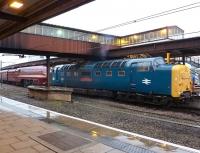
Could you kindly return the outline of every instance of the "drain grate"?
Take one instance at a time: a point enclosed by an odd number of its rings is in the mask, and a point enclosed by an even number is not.
[[[54,146],[63,151],[65,151],[73,149],[87,144],[91,142],[90,141],[85,139],[78,136],[73,135],[66,132],[61,131],[57,131],[57,132],[50,133],[43,135],[38,136],[38,138],[39,138],[44,141]]]
[[[137,146],[127,143],[123,142],[119,140],[114,139],[109,137],[102,137],[100,140],[100,142],[106,145],[111,147],[122,151],[128,153],[156,153],[153,151],[151,151],[145,148],[144,148]]]

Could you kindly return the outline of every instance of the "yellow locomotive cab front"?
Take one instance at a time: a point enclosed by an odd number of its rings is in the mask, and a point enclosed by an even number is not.
[[[172,68],[172,78],[171,93],[172,97],[177,98],[181,98],[183,96],[190,96],[192,92],[192,80],[190,70],[187,66],[183,65],[174,65]]]

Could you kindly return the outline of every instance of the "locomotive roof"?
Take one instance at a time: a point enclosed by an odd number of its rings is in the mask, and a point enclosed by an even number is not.
[[[131,59],[127,61],[127,63],[128,65],[133,63],[136,62],[150,62],[155,60],[156,59],[160,59],[164,60],[163,57],[154,57],[152,58],[145,58],[135,59]]]
[[[99,62],[99,64],[103,63],[101,64],[105,64],[107,63],[112,64],[116,62],[121,62],[121,64],[124,62],[126,66],[130,66],[132,63],[139,62],[150,62],[155,60],[156,59],[163,59],[164,61],[163,57],[154,57],[150,58],[146,58],[132,59],[123,59],[109,60],[94,62],[89,62],[83,66],[85,67],[83,68],[94,68]]]
[[[98,62],[91,61],[85,64],[81,65],[77,66],[79,65],[71,64],[60,65],[53,67],[56,68],[63,68],[61,69],[65,68],[69,69],[73,67],[78,67],[76,68],[80,67],[82,69],[92,69],[96,67],[97,67],[98,64],[102,66],[103,64],[103,66],[107,64],[108,68],[111,64],[116,63],[117,63],[124,66],[124,67],[127,66],[127,67],[131,65],[132,63],[139,62],[150,62],[155,60],[156,59],[164,59],[161,57],[153,57],[151,58],[147,58],[131,59],[117,59],[113,60],[97,61]]]

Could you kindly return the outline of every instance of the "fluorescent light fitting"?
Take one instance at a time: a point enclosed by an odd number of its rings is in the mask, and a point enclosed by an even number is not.
[[[11,2],[9,6],[12,8],[18,9],[22,7],[24,4],[22,2],[18,1],[13,1],[12,4]]]

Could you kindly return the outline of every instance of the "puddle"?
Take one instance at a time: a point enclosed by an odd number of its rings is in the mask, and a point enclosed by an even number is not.
[[[0,110],[6,112],[12,112],[25,117],[29,117],[41,120],[53,125],[59,127],[63,130],[67,130],[79,135],[83,136],[101,143],[105,143],[105,144],[117,149],[127,152],[127,148],[132,149],[145,149],[150,152],[155,153],[177,152],[178,153],[199,152],[199,151],[185,147],[173,144],[159,140],[147,137],[137,134],[124,131],[103,125],[66,115],[51,111],[41,108],[27,104],[3,97],[0,97]]]

